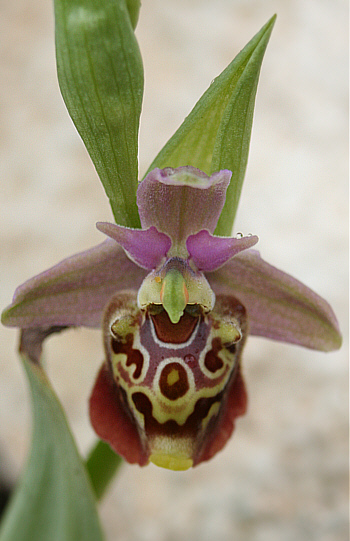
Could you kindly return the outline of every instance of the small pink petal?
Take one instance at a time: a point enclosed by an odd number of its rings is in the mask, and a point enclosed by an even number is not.
[[[257,236],[248,236],[240,238],[217,237],[212,235],[207,230],[203,230],[194,235],[190,235],[185,243],[190,257],[199,271],[208,272],[216,270],[240,252],[254,246],[259,240]]]
[[[121,245],[127,254],[135,263],[143,268],[151,270],[159,266],[164,259],[171,246],[171,239],[163,233],[161,233],[153,226],[148,229],[144,230],[133,229],[120,226],[111,223],[99,222],[96,225],[97,229],[107,235]]]

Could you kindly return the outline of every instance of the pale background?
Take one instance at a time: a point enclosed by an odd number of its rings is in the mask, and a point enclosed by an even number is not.
[[[279,16],[264,60],[258,94],[249,163],[235,230],[260,235],[259,249],[265,259],[302,280],[332,303],[344,333],[345,343],[340,352],[324,354],[251,337],[244,355],[244,370],[249,396],[249,412],[239,420],[233,439],[214,460],[186,473],[174,473],[151,466],[142,468],[125,465],[100,508],[109,541],[174,541],[178,539],[197,541],[343,541],[347,539],[348,402],[347,341],[348,290],[347,101],[347,0],[144,0],[137,32],[145,64],[145,95],[140,138],[141,173],[145,171],[153,158],[210,83],[276,11]],[[0,270],[1,276],[0,307],[8,305],[16,285],[67,256],[102,241],[93,224],[98,220],[111,220],[111,212],[91,162],[69,118],[59,93],[55,72],[52,5],[46,0],[0,0],[1,156]],[[66,410],[82,453],[86,453],[95,439],[87,417],[87,400],[102,357],[101,338],[97,331],[78,330],[51,339],[46,346],[47,369]],[[17,478],[29,449],[31,417],[26,384],[16,353],[17,331],[0,327],[0,447],[2,475]]]

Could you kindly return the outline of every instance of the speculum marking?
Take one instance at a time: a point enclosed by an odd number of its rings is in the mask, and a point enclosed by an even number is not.
[[[180,398],[186,394],[189,389],[189,384],[187,375],[186,371],[183,366],[175,362],[171,362],[164,367],[162,371],[160,376],[159,383],[160,390],[163,395],[170,400],[176,400]]]

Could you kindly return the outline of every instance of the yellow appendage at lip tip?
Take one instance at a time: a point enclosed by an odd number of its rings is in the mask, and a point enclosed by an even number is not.
[[[193,464],[193,460],[184,456],[178,455],[179,456],[159,453],[155,453],[150,456],[150,461],[157,466],[175,471],[184,471],[190,468]]]

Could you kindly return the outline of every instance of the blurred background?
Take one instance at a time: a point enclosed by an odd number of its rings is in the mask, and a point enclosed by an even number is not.
[[[347,34],[348,6],[346,0],[144,0],[137,31],[145,68],[145,93],[140,136],[140,169],[141,175],[211,82],[276,11],[278,16],[262,67],[247,174],[234,230],[260,235],[259,248],[264,259],[295,276],[327,299],[335,310],[344,334],[344,345],[339,352],[324,354],[256,338],[249,339],[244,356],[244,373],[249,396],[249,412],[239,420],[233,437],[222,453],[192,471],[176,473],[154,467],[123,466],[100,507],[108,541],[174,541],[180,538],[195,541],[314,541],[344,541],[348,535],[348,187]],[[0,125],[0,262],[0,307],[9,305],[15,286],[67,256],[100,242],[103,238],[94,225],[96,221],[112,220],[111,211],[90,159],[65,109],[56,80],[52,5],[46,0],[0,0],[0,74],[1,96]],[[95,440],[88,418],[87,405],[95,375],[103,359],[100,332],[82,329],[49,339],[45,349],[47,371],[67,413],[81,452],[85,455]],[[16,354],[18,331],[0,327],[0,475],[9,482],[18,478],[30,446],[31,414],[26,382]]]

